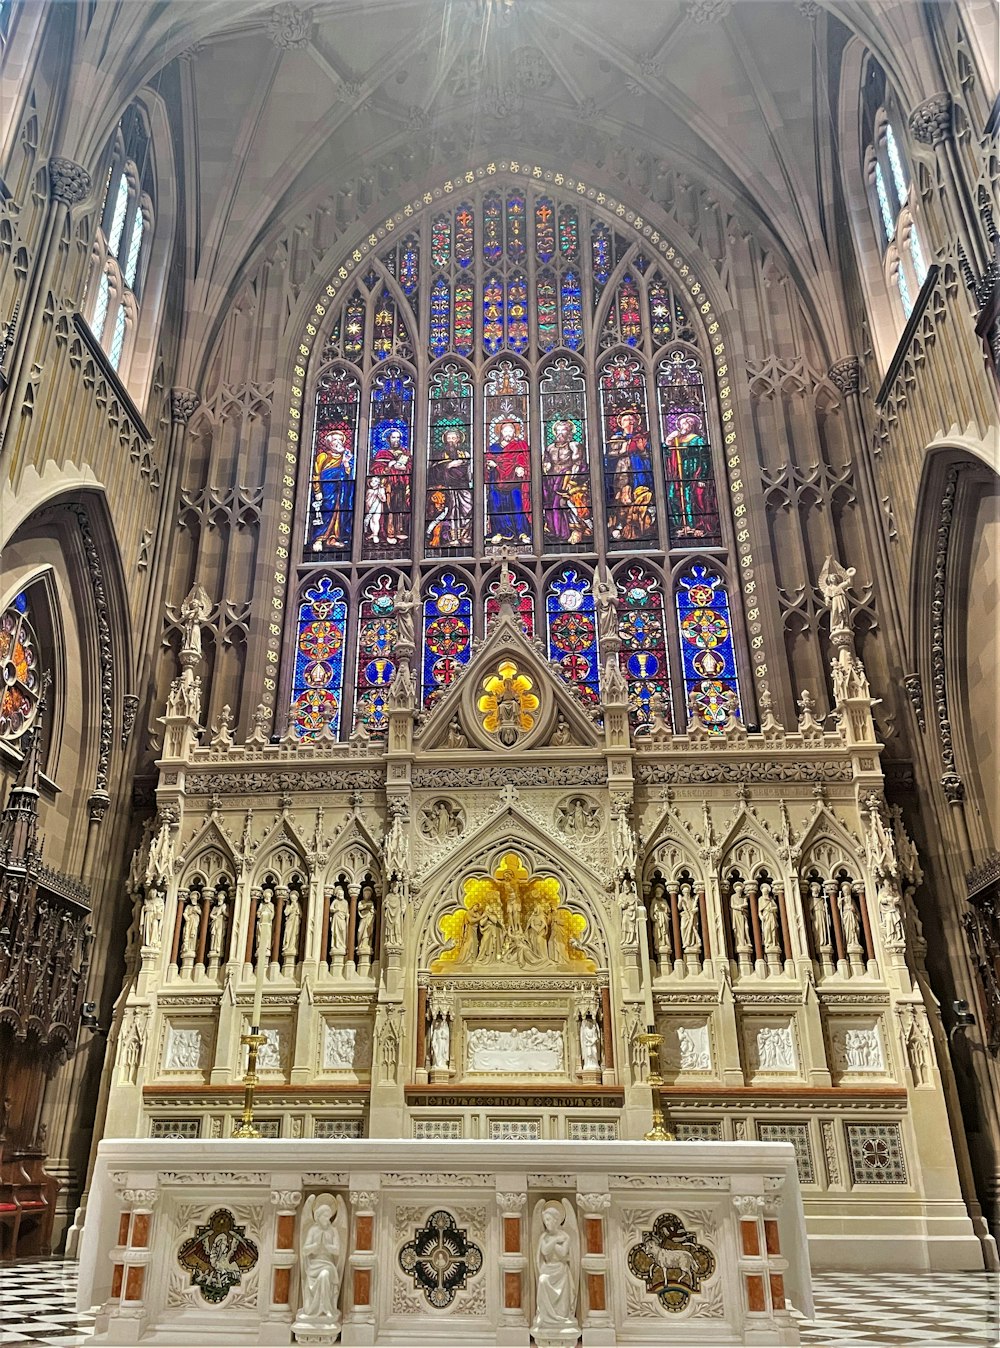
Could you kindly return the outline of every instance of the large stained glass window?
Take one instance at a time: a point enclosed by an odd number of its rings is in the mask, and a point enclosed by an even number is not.
[[[360,388],[357,378],[346,370],[335,368],[326,372],[319,380],[316,398],[316,421],[307,542],[307,550],[321,554],[349,552],[352,541]]]
[[[628,680],[634,725],[647,720],[658,693],[665,719],[681,727],[689,691],[724,704],[736,675],[731,646],[701,650],[697,690],[689,660],[671,688],[667,654],[682,647],[673,578],[706,563],[724,613],[730,565],[717,492],[708,335],[698,327],[700,290],[689,270],[660,260],[660,251],[591,199],[563,193],[561,182],[485,171],[466,178],[461,195],[434,198],[337,274],[319,336],[320,366],[295,371],[316,396],[312,442],[301,463],[299,593],[325,576],[347,597],[349,667],[334,698],[342,737],[358,724],[377,736],[386,730],[384,698],[395,664],[395,594],[400,575],[416,586],[426,637],[415,670],[427,705],[446,688],[496,614],[497,560],[505,552],[514,568],[523,628],[543,640],[562,673],[596,700],[600,677],[590,577],[610,563],[620,584],[621,668]],[[287,705],[305,695],[295,612],[288,615]],[[898,176],[887,159],[883,177],[892,203]]]
[[[561,356],[544,371],[539,384],[542,431],[542,533],[545,550],[550,552],[591,547],[593,523],[586,409],[586,382],[580,365]]]
[[[431,373],[429,399],[428,450],[424,543],[427,553],[471,552],[473,539],[472,427],[473,409],[473,385],[468,372],[453,361]]]
[[[41,679],[36,640],[31,626],[27,596],[21,592],[0,618],[0,740],[18,739],[32,724],[37,713],[41,688]]]
[[[454,680],[460,667],[468,662],[471,651],[472,629],[472,602],[468,587],[452,573],[447,573],[429,584],[423,606],[423,636],[424,640],[422,690],[424,705],[429,708]]]
[[[599,700],[599,668],[595,608],[595,603],[589,581],[573,569],[566,569],[551,583],[546,600],[546,612],[549,658],[566,681],[576,685],[588,700],[596,704]]]
[[[702,375],[697,357],[683,351],[674,351],[657,367],[657,388],[666,490],[667,521],[671,546],[683,546],[690,542],[716,545],[721,542],[719,519]]]
[[[636,358],[619,353],[604,365],[600,378],[600,387],[604,452],[605,501],[609,548],[626,548],[636,543],[652,542],[657,538],[655,492],[646,398],[646,382],[640,363]]]
[[[658,578],[640,565],[632,565],[618,577],[619,595],[617,605],[622,648],[619,655],[620,665],[628,681],[630,713],[634,726],[650,721],[653,698],[659,696],[660,714],[671,724],[668,662],[664,621],[663,590]]]
[[[388,573],[384,573],[363,588],[358,617],[356,676],[354,711],[354,726],[361,724],[371,734],[383,734],[388,726],[386,697],[395,669],[395,645],[397,634],[395,607],[398,579]]]
[[[704,565],[695,563],[678,581],[676,599],[686,707],[689,716],[696,713],[710,730],[721,731],[730,714],[738,719],[740,715],[739,690],[728,596],[722,578]]]
[[[296,637],[296,653],[292,687],[291,722],[299,739],[314,739],[327,728],[330,735],[337,737],[340,731],[347,610],[345,592],[328,575],[324,575],[307,590],[299,607]]]
[[[398,553],[401,546],[407,554],[411,528],[411,497],[413,409],[414,395],[412,377],[400,367],[390,365],[376,375],[372,383],[369,436],[369,456],[364,498],[364,552],[366,557],[387,557]]]
[[[485,432],[484,436],[485,534],[487,543],[493,545],[508,544],[519,550],[530,547],[532,540],[532,482],[531,459],[527,438],[529,403],[529,382],[522,369],[509,360],[502,360],[489,371],[484,388]]]

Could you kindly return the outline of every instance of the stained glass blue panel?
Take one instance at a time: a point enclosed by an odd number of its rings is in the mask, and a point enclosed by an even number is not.
[[[361,723],[370,734],[384,734],[388,727],[387,692],[396,668],[395,645],[398,633],[395,614],[396,578],[384,572],[363,590],[359,609],[354,714],[355,728]]]
[[[470,659],[472,632],[472,603],[467,586],[451,573],[447,573],[429,585],[423,605],[423,628],[424,646],[422,672],[422,694],[425,707],[430,707],[454,680],[459,670]]]
[[[689,716],[696,714],[711,732],[720,734],[730,714],[739,720],[741,713],[728,595],[721,577],[702,564],[697,564],[679,578],[676,593],[676,600],[686,705]]]
[[[432,373],[429,395],[428,457],[424,529],[426,550],[433,553],[470,551],[473,539],[472,434],[473,387],[470,375],[453,361]]]
[[[330,735],[337,738],[340,728],[347,607],[344,591],[328,576],[324,576],[307,590],[299,609],[291,704],[291,723],[299,739],[316,739],[328,726]]]
[[[322,374],[317,389],[316,420],[311,478],[311,496],[306,539],[306,556],[311,558],[318,554],[349,553],[352,541],[358,423],[360,404],[360,388],[357,378],[347,370],[334,368]]]
[[[668,725],[672,723],[662,587],[659,579],[638,565],[632,565],[619,580],[619,594],[617,605],[622,646],[619,656],[620,666],[628,682],[630,714],[634,726],[650,721],[652,699],[657,696],[661,699],[660,710]]]
[[[398,366],[388,366],[372,379],[368,469],[365,489],[363,534],[364,556],[372,558],[409,554],[410,548],[400,546],[409,542],[411,529],[412,434],[414,398],[412,377]]]
[[[590,703],[599,703],[599,668],[594,598],[588,580],[572,569],[566,569],[550,586],[546,601],[546,615],[549,658],[565,681],[576,685]]]

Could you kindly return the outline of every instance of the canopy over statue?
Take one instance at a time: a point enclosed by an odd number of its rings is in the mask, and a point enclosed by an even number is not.
[[[513,851],[504,855],[492,877],[471,877],[463,883],[463,905],[441,917],[438,926],[446,947],[431,966],[431,973],[451,972],[464,968],[502,967],[590,974],[596,971],[596,963],[581,947],[588,926],[585,916],[562,907],[561,883],[553,876],[530,876],[522,857]]]

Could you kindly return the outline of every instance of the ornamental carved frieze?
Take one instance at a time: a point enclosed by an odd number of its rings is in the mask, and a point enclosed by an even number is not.
[[[425,1225],[414,1233],[413,1239],[404,1244],[399,1253],[399,1266],[407,1276],[412,1277],[414,1287],[421,1290],[427,1303],[435,1309],[444,1309],[451,1305],[457,1291],[466,1287],[468,1280],[482,1269],[483,1257],[481,1248],[468,1238],[466,1230],[459,1228],[453,1214],[438,1209],[430,1215]]]
[[[246,1236],[245,1226],[239,1225],[233,1213],[224,1207],[214,1211],[206,1223],[197,1227],[193,1235],[181,1243],[177,1257],[181,1268],[190,1275],[192,1285],[197,1287],[206,1303],[217,1304],[224,1301],[231,1289],[241,1283],[243,1276],[256,1266],[259,1257],[258,1246]]]
[[[645,1284],[647,1293],[656,1297],[662,1307],[669,1312],[676,1313],[686,1309],[693,1295],[700,1293],[702,1286],[715,1272],[717,1258],[708,1247],[699,1243],[685,1228],[680,1218],[673,1213],[664,1213],[658,1216],[651,1229],[643,1232],[641,1240],[631,1247],[628,1254],[628,1268],[633,1275]]]

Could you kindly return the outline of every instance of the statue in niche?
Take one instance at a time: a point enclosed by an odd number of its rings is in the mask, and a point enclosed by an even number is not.
[[[551,746],[556,747],[566,747],[572,743],[572,736],[567,722],[561,711],[558,714],[556,729],[552,735],[550,742]]]
[[[285,902],[283,912],[284,921],[281,948],[282,959],[291,960],[297,959],[301,921],[301,906],[299,892],[295,889],[291,889]]]
[[[256,960],[258,964],[262,960],[267,961],[270,957],[275,910],[274,901],[274,891],[270,888],[264,888],[257,910],[256,929]]]
[[[512,852],[504,855],[492,876],[467,878],[464,883],[462,905],[439,918],[438,925],[445,947],[431,965],[431,973],[449,972],[452,968],[498,966],[593,973],[597,966],[579,945],[588,925],[582,914],[563,908],[560,882],[553,876],[530,876],[522,856]]]
[[[745,891],[745,884],[742,880],[738,880],[733,883],[730,899],[731,918],[734,941],[737,951],[752,951],[749,921],[749,903]]]
[[[346,954],[349,917],[350,909],[348,900],[341,891],[337,889],[330,903],[330,943],[331,953],[342,955]]]
[[[388,803],[390,818],[384,844],[384,855],[386,875],[390,878],[396,875],[405,875],[409,868],[409,844],[407,832],[406,802],[397,798],[391,798]]]
[[[356,946],[359,952],[371,954],[373,946],[373,939],[375,914],[374,891],[370,885],[365,885],[362,890],[358,905],[357,936]]]
[[[211,613],[212,603],[202,585],[196,583],[182,602],[179,609],[182,631],[182,650],[200,656],[202,651],[201,627]]]
[[[154,886],[149,892],[143,904],[140,921],[142,942],[144,949],[157,950],[161,947],[165,904],[162,892]]]
[[[535,1314],[531,1327],[531,1335],[537,1345],[575,1344],[580,1332],[577,1316],[577,1296],[579,1280],[579,1234],[575,1214],[568,1200],[564,1199],[560,1202],[539,1200],[533,1213],[531,1245],[536,1282]]]
[[[621,940],[623,949],[638,946],[638,903],[634,881],[628,878],[622,882],[619,898],[619,905],[621,917]]]
[[[619,800],[612,808],[613,827],[612,840],[613,863],[616,873],[622,875],[635,873],[636,848],[635,837],[631,826],[628,803]]]
[[[224,891],[219,891],[216,896],[209,919],[209,931],[208,956],[210,960],[222,960],[223,949],[228,913],[228,908]]]
[[[451,749],[463,749],[468,748],[468,741],[462,730],[461,723],[457,715],[451,719],[449,726],[449,730],[446,742],[446,746]]]
[[[182,923],[182,931],[180,947],[180,952],[182,959],[195,958],[202,913],[201,904],[196,891],[192,891],[189,901],[185,908]]]
[[[809,897],[811,921],[815,946],[818,952],[831,949],[831,924],[829,911],[822,885],[818,880],[811,880],[809,884]]]
[[[405,902],[400,882],[397,878],[391,882],[383,906],[383,918],[384,922],[383,937],[386,946],[401,947],[403,938],[403,922],[405,911]]]
[[[900,907],[900,897],[895,881],[885,877],[880,883],[878,891],[878,906],[879,918],[885,944],[888,950],[901,950],[905,948],[906,940]]]
[[[838,906],[841,918],[841,924],[845,946],[849,950],[859,951],[863,949],[861,942],[860,920],[850,880],[845,879],[839,885]]]
[[[766,951],[780,951],[779,918],[779,910],[777,902],[773,894],[772,886],[767,882],[763,882],[760,887],[758,902],[758,915],[760,920],[762,941]]]
[[[439,799],[424,807],[420,821],[420,830],[422,835],[429,840],[442,842],[452,840],[461,834],[463,826],[463,816],[461,808],[445,799]]]
[[[654,951],[659,959],[669,958],[672,952],[670,903],[663,881],[658,881],[654,884],[650,907],[650,917],[652,922]]]
[[[339,1329],[340,1319],[338,1307],[347,1247],[348,1216],[343,1199],[329,1194],[307,1196],[302,1213],[300,1256],[302,1302],[292,1329],[335,1335]]]
[[[579,1039],[582,1071],[600,1071],[600,1030],[593,1016],[588,1014],[580,1019],[579,1028]]]
[[[450,1057],[450,1022],[444,1013],[438,1012],[432,1023],[429,1038],[430,1061],[431,1069],[447,1071],[449,1067]]]
[[[702,942],[700,934],[700,907],[698,898],[689,882],[680,886],[678,904],[679,910],[682,948],[685,953],[700,953],[702,949]]]

